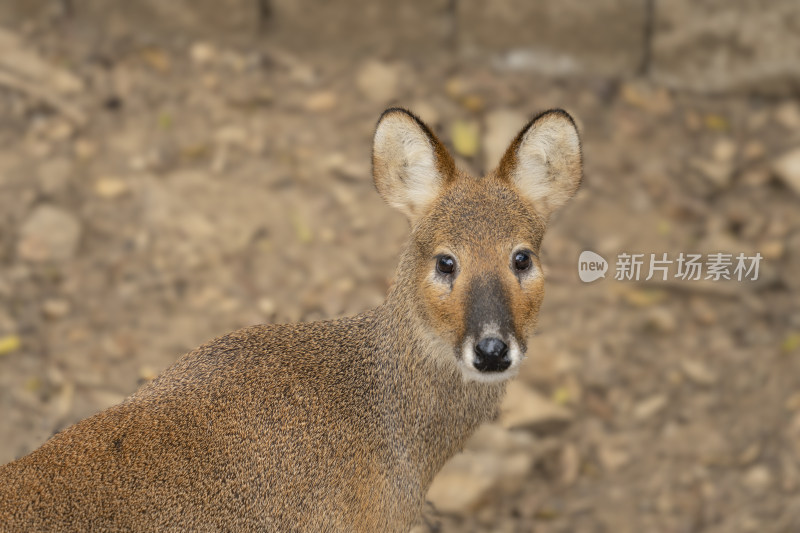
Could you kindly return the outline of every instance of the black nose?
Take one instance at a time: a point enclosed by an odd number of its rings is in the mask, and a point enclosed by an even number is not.
[[[501,339],[488,337],[481,340],[475,345],[475,352],[476,356],[473,363],[475,368],[482,372],[501,372],[507,369],[511,365],[511,361],[508,355],[508,347]]]

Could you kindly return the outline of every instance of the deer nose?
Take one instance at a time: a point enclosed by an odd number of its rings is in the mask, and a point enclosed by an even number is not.
[[[475,347],[475,352],[476,356],[473,362],[474,367],[481,372],[501,372],[507,369],[511,365],[511,361],[508,355],[508,346],[500,339],[491,337],[487,337],[479,341]]]

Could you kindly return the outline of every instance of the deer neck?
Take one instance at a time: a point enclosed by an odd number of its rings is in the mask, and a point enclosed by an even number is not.
[[[505,384],[488,384],[465,380],[456,362],[456,353],[453,347],[433,335],[413,305],[413,299],[402,294],[403,285],[398,283],[378,312],[383,330],[381,352],[386,358],[384,367],[390,370],[383,377],[383,387],[388,386],[389,400],[385,414],[387,436],[403,470],[418,480],[422,489],[426,490],[435,475],[449,458],[463,449],[465,442],[481,423],[495,417],[505,390]]]

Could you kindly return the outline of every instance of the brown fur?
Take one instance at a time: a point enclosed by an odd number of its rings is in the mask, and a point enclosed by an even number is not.
[[[428,487],[443,464],[460,449],[479,424],[495,415],[505,384],[467,381],[456,366],[458,344],[464,335],[472,282],[488,275],[501,280],[515,335],[522,339],[530,333],[543,296],[542,276],[521,281],[508,268],[512,246],[522,243],[537,252],[546,220],[509,177],[509,164],[479,181],[458,173],[449,155],[426,127],[404,110],[389,110],[381,119],[413,138],[421,129],[436,157],[435,200],[406,209],[415,227],[398,269],[397,281],[382,306],[355,317],[309,324],[252,326],[214,340],[189,353],[122,403],[58,433],[31,454],[0,468],[0,531],[66,530],[75,531],[407,531],[418,517]],[[460,272],[448,292],[429,282],[433,255],[444,248],[461,257]],[[380,188],[402,201],[403,181],[391,183],[381,169],[405,169],[376,158],[375,178]]]

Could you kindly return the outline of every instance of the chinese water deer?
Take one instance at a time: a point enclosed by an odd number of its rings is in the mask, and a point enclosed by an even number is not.
[[[357,316],[318,323],[254,326],[225,335],[192,351],[123,402],[60,432],[31,454],[0,468],[0,529],[18,531],[48,530],[77,531],[408,531],[418,519],[429,485],[444,463],[460,449],[477,426],[495,415],[507,380],[517,374],[543,298],[543,278],[538,252],[549,216],[572,196],[582,179],[581,149],[576,127],[568,114],[557,109],[537,116],[515,137],[496,170],[479,179],[464,174],[428,127],[406,110],[389,108],[380,118],[374,137],[373,164],[375,185],[384,199],[407,216],[413,230],[384,304]]]

